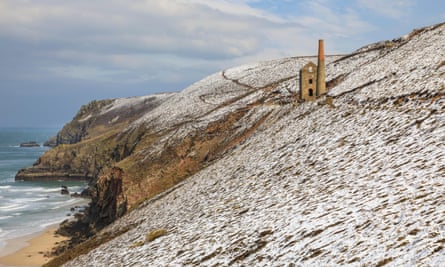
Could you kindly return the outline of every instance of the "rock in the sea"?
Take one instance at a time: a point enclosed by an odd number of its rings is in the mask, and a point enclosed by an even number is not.
[[[72,192],[71,197],[76,198],[80,198],[81,196],[82,195],[77,192],[74,193],[73,194]]]
[[[80,197],[87,198],[91,198],[91,196],[92,196],[94,192],[93,193],[93,188],[89,187],[88,187],[83,190],[82,191],[80,195],[82,196]]]
[[[25,142],[20,144],[20,147],[40,147],[40,146],[37,142],[33,141],[28,141],[30,142]]]
[[[71,194],[71,197],[76,198],[91,198],[91,197],[93,194],[92,190],[94,189],[87,187],[89,188],[84,189],[79,193],[80,192],[75,192]]]
[[[64,195],[69,195],[69,191],[67,187],[68,186],[63,186],[62,184],[61,189],[61,194]]]

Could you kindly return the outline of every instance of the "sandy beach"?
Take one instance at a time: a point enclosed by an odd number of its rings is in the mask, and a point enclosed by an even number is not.
[[[57,230],[57,226],[51,226],[43,231],[32,235],[10,240],[7,241],[7,245],[5,247],[0,253],[0,267],[21,267],[26,266],[28,267],[41,266],[50,260],[44,254],[52,249],[57,243],[67,239],[64,237],[55,235],[55,231]]]

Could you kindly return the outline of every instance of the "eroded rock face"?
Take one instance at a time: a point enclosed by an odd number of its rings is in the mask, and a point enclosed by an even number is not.
[[[66,124],[63,128],[57,135],[56,141],[57,145],[64,144],[74,144],[79,142],[88,135],[90,128],[94,127],[94,120],[90,120],[93,116],[95,117],[99,114],[101,109],[105,106],[110,104],[113,100],[104,100],[100,101],[93,101],[88,104],[81,107],[79,111],[70,123]]]
[[[91,197],[91,202],[89,212],[91,222],[99,228],[112,222],[117,218],[121,216],[126,212],[127,204],[127,200],[124,194],[122,184],[123,186],[123,177],[124,173],[122,169],[114,167],[105,175],[100,176],[97,180],[94,186],[95,190]]]
[[[123,215],[127,210],[127,200],[124,194],[123,187],[124,172],[121,168],[113,167],[107,171],[107,174],[101,175],[89,189],[85,190],[80,194],[72,197],[86,197],[91,199],[89,207],[81,212],[76,214],[74,220],[65,220],[60,226],[57,233],[71,238],[69,241],[59,247],[54,253],[54,255],[59,255],[64,252],[72,250],[78,244],[85,241],[99,231],[104,227]],[[67,187],[62,187],[62,193],[69,194]]]

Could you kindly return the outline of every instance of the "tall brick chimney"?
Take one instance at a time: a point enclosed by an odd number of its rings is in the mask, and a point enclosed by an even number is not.
[[[326,83],[325,78],[326,80],[325,67],[325,61],[324,46],[324,42],[321,38],[319,41],[318,54],[317,74],[316,95],[317,97],[322,95],[326,93]]]

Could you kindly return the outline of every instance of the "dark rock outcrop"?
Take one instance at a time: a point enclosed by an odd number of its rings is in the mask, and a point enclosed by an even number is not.
[[[110,169],[107,175],[103,175],[98,178],[95,184],[88,189],[73,197],[87,197],[92,199],[88,207],[78,207],[71,209],[75,211],[74,219],[70,219],[62,222],[56,233],[71,238],[53,250],[52,255],[59,255],[72,249],[77,245],[86,241],[93,236],[99,231],[122,215],[127,211],[127,201],[123,192],[122,183],[124,174],[121,168],[114,167]]]
[[[90,223],[96,228],[100,228],[112,222],[117,218],[123,215],[127,209],[127,201],[122,186],[123,185],[124,173],[122,169],[114,167],[105,175],[100,176],[97,180],[94,186],[95,191],[92,196],[89,212]]]
[[[50,138],[50,139],[44,142],[43,146],[48,147],[53,147],[57,146],[57,137],[55,136],[51,137]]]
[[[64,195],[69,195],[69,191],[67,187],[68,186],[61,186],[61,194]]]

